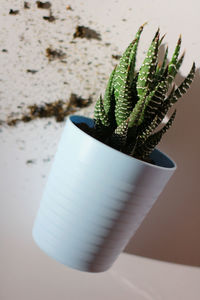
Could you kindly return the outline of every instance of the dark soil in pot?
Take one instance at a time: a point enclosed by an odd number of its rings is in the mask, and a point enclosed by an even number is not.
[[[77,127],[87,134],[96,139],[99,140],[97,137],[97,135],[95,129],[90,127],[85,123],[78,123],[74,125],[78,126]],[[147,160],[142,160],[142,161],[155,165],[155,162],[150,158],[145,159]],[[101,141],[103,143],[106,145],[107,144]],[[123,152],[122,150],[121,152]]]

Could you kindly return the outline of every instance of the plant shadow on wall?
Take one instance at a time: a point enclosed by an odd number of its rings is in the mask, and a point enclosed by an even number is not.
[[[171,128],[171,130],[159,146],[161,150],[165,151],[176,161],[178,168],[170,182],[137,232],[123,251],[127,253],[164,261],[194,266],[200,266],[200,241],[199,236],[200,222],[199,213],[200,209],[199,192],[199,171],[200,167],[199,158],[200,149],[199,130],[199,126],[200,104],[199,100],[200,88],[200,69],[197,69],[194,81],[190,90],[179,103],[177,111],[177,118],[175,126]],[[177,76],[177,83],[180,83],[184,77],[179,73]]]

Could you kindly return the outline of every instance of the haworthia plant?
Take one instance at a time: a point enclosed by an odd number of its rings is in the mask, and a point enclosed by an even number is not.
[[[111,74],[108,82],[104,97],[100,96],[96,104],[94,113],[95,129],[96,137],[103,142],[110,146],[127,154],[143,160],[148,160],[151,153],[160,141],[163,135],[171,126],[174,120],[176,113],[176,109],[172,114],[167,123],[162,126],[162,123],[169,110],[188,89],[193,80],[195,73],[195,64],[194,62],[189,73],[178,88],[173,82],[178,71],[183,61],[184,53],[179,57],[181,45],[181,35],[179,38],[171,59],[168,63],[168,48],[166,48],[162,63],[158,62],[159,49],[162,43],[164,36],[160,38],[160,30],[158,29],[150,45],[145,58],[139,70],[135,70],[136,60],[136,56],[140,38],[144,25],[139,28],[134,39],[127,48],[121,58],[119,63],[115,68]],[[161,128],[157,129],[160,124]]]

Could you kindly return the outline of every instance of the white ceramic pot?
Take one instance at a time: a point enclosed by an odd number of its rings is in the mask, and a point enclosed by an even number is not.
[[[33,236],[35,241],[42,250],[58,261],[70,267],[84,271],[95,272],[105,271],[111,266],[138,228],[176,169],[175,163],[160,151],[154,150],[151,157],[157,165],[150,164],[131,157],[116,150],[98,141],[78,128],[75,124],[83,122],[93,127],[93,119],[77,116],[70,116],[66,123],[51,170],[33,229]]]

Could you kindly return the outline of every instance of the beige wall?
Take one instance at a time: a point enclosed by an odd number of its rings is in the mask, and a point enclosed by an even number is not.
[[[200,105],[199,101],[200,85],[199,86],[200,78],[198,73],[191,89],[178,107],[178,112],[174,126],[160,144],[160,148],[171,156],[177,163],[177,171],[173,177],[139,230],[127,247],[127,252],[158,259],[184,264],[200,266],[200,239],[199,235],[200,227],[200,219],[199,172],[200,163],[199,156],[200,151],[199,128],[199,123]]]

